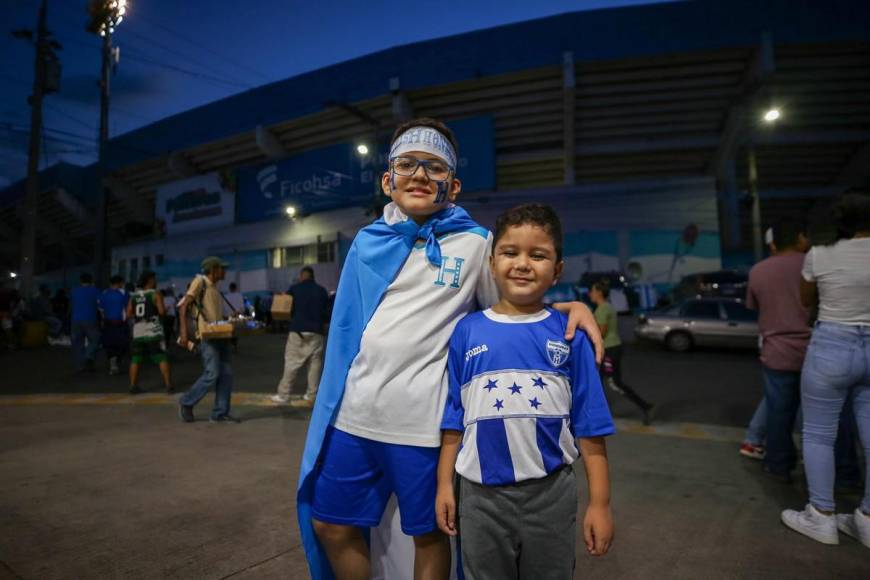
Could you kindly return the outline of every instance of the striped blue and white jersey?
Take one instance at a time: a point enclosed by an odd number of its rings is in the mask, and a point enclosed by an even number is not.
[[[579,455],[574,438],[611,435],[615,430],[598,374],[590,341],[584,333],[578,332],[570,343],[563,339],[568,317],[549,308],[533,315],[519,316],[500,315],[489,309],[467,315],[457,326],[450,341],[448,357],[449,387],[441,429],[463,431],[462,446],[457,459],[456,471],[466,479],[486,485],[503,485],[544,477],[564,465],[572,463]]]

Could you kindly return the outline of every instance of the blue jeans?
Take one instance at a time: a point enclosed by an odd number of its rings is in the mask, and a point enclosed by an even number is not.
[[[203,367],[203,372],[191,388],[180,399],[180,405],[195,406],[209,391],[214,386],[215,390],[215,401],[211,416],[213,420],[229,414],[230,410],[233,385],[233,379],[231,366],[231,352],[229,340],[202,340],[200,345]]]
[[[767,440],[766,442],[764,464],[769,472],[786,475],[794,469],[797,456],[792,434],[793,434],[795,418],[800,404],[800,390],[801,372],[776,370],[766,367],[762,367],[765,389],[765,398],[767,414],[766,429]]]
[[[767,425],[767,409],[766,398],[763,397],[756,408],[748,426],[744,440],[752,445],[761,446],[765,445],[766,441]]]
[[[848,399],[852,401],[855,418],[864,453],[866,465],[870,467],[870,326],[854,326],[820,322],[816,325],[806,356],[802,373],[801,394],[804,416],[803,438],[804,442],[803,454],[811,503],[818,509],[830,511],[835,510],[834,493],[835,469],[834,447],[842,410]],[[865,493],[861,507],[866,513],[870,513],[870,468],[866,472]]]
[[[94,362],[100,343],[100,332],[96,321],[73,321],[71,328],[71,343],[75,368],[79,370],[83,368],[86,361]],[[87,338],[87,346],[85,346],[85,338]]]

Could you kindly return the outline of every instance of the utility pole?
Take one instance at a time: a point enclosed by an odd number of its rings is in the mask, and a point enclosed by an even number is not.
[[[750,145],[747,152],[749,192],[751,203],[751,215],[754,259],[756,263],[762,260],[763,255],[760,201],[758,189],[758,178],[756,156],[754,146]]]
[[[33,289],[36,255],[36,229],[39,187],[38,177],[42,127],[42,102],[45,95],[56,92],[59,86],[60,71],[59,62],[54,50],[60,50],[61,46],[51,39],[46,23],[47,15],[47,0],[42,0],[39,10],[35,42],[31,30],[17,30],[12,32],[14,37],[35,43],[35,58],[33,91],[28,100],[31,107],[31,119],[26,186],[23,221],[24,230],[21,247],[20,266],[21,290],[23,296],[29,298]]]
[[[87,28],[89,32],[100,35],[102,39],[101,60],[101,79],[99,85],[101,90],[99,140],[99,159],[102,177],[107,177],[107,162],[106,157],[109,134],[109,117],[110,77],[117,60],[118,50],[113,50],[111,38],[115,27],[121,23],[126,12],[126,0],[90,0],[88,7],[90,18]],[[96,233],[94,257],[94,278],[98,286],[106,285],[108,278],[107,260],[109,231],[108,216],[109,191],[102,183],[102,179],[96,218]]]

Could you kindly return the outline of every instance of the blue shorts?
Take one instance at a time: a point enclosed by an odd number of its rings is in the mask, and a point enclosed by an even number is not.
[[[434,507],[436,494],[439,448],[384,443],[360,437],[329,427],[326,434],[314,485],[312,508],[314,518],[323,522],[362,527],[378,527],[391,493],[396,494],[400,512],[402,531],[409,536],[418,536],[437,530]]]

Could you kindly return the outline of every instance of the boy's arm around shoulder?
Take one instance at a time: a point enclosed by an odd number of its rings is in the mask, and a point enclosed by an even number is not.
[[[584,465],[589,492],[589,501],[583,523],[584,539],[588,553],[599,557],[608,551],[613,537],[613,523],[610,505],[609,465],[604,437],[615,431],[588,338],[579,334],[572,342],[571,365],[572,398],[571,421],[572,432],[578,441]]]
[[[601,330],[591,310],[584,303],[575,301],[576,302],[556,303],[552,304],[552,308],[568,316],[568,322],[565,333],[565,340],[572,340],[575,336],[576,329],[583,330],[588,336],[591,341],[594,355],[593,360],[599,363],[603,360],[604,348]]]

